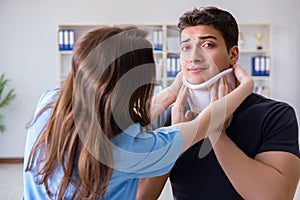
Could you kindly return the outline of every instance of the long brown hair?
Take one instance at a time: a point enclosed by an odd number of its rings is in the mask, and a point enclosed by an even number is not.
[[[74,48],[72,60],[72,70],[62,86],[57,101],[53,105],[53,111],[49,121],[34,145],[30,154],[26,171],[31,170],[36,162],[37,166],[38,185],[43,183],[49,197],[56,195],[58,199],[62,199],[66,193],[68,187],[71,183],[75,187],[72,199],[90,199],[103,198],[113,172],[113,160],[110,139],[119,134],[126,128],[134,123],[139,123],[143,126],[150,125],[150,104],[154,89],[155,75],[155,66],[153,56],[152,45],[146,40],[147,32],[133,27],[122,28],[114,27],[107,27],[92,30],[88,32],[77,41]],[[51,191],[48,182],[58,166],[62,167],[64,173],[57,191]],[[52,106],[48,104],[40,113]]]

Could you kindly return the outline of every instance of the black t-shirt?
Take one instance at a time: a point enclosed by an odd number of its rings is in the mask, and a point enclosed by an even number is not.
[[[226,132],[231,139],[244,153],[253,159],[258,153],[269,151],[285,151],[299,156],[298,133],[298,125],[295,113],[292,107],[285,103],[268,99],[256,94],[251,94],[241,105],[234,114],[231,123]],[[200,199],[209,200],[218,200],[222,199],[235,200],[242,199],[232,185],[219,164],[213,150],[210,150],[208,154],[200,159],[199,154],[200,148],[207,147],[210,149],[211,145],[208,138],[197,143],[187,150],[177,161],[171,172],[170,179],[174,196],[176,200]]]

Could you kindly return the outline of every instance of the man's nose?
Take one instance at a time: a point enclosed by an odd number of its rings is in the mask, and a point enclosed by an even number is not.
[[[205,59],[205,55],[208,54],[203,50],[204,49],[198,46],[197,46],[193,48],[192,49],[189,56],[188,61],[193,64],[198,64],[202,63]]]

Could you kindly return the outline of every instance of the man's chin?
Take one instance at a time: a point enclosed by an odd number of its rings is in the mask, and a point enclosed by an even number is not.
[[[201,84],[205,82],[203,79],[199,80],[200,79],[187,79],[188,82],[193,85],[197,85]]]
[[[197,74],[186,74],[187,76],[184,75],[184,76],[189,83],[194,85],[198,85],[203,83],[205,82],[215,75],[216,74],[202,74],[198,73],[200,74],[195,75]]]

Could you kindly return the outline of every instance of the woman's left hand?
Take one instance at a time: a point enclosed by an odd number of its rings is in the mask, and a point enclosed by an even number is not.
[[[188,121],[192,119],[194,116],[194,114],[189,110],[185,113],[184,114],[184,109],[188,95],[188,88],[184,85],[182,85],[179,91],[175,102],[172,108],[172,124],[175,124]]]

